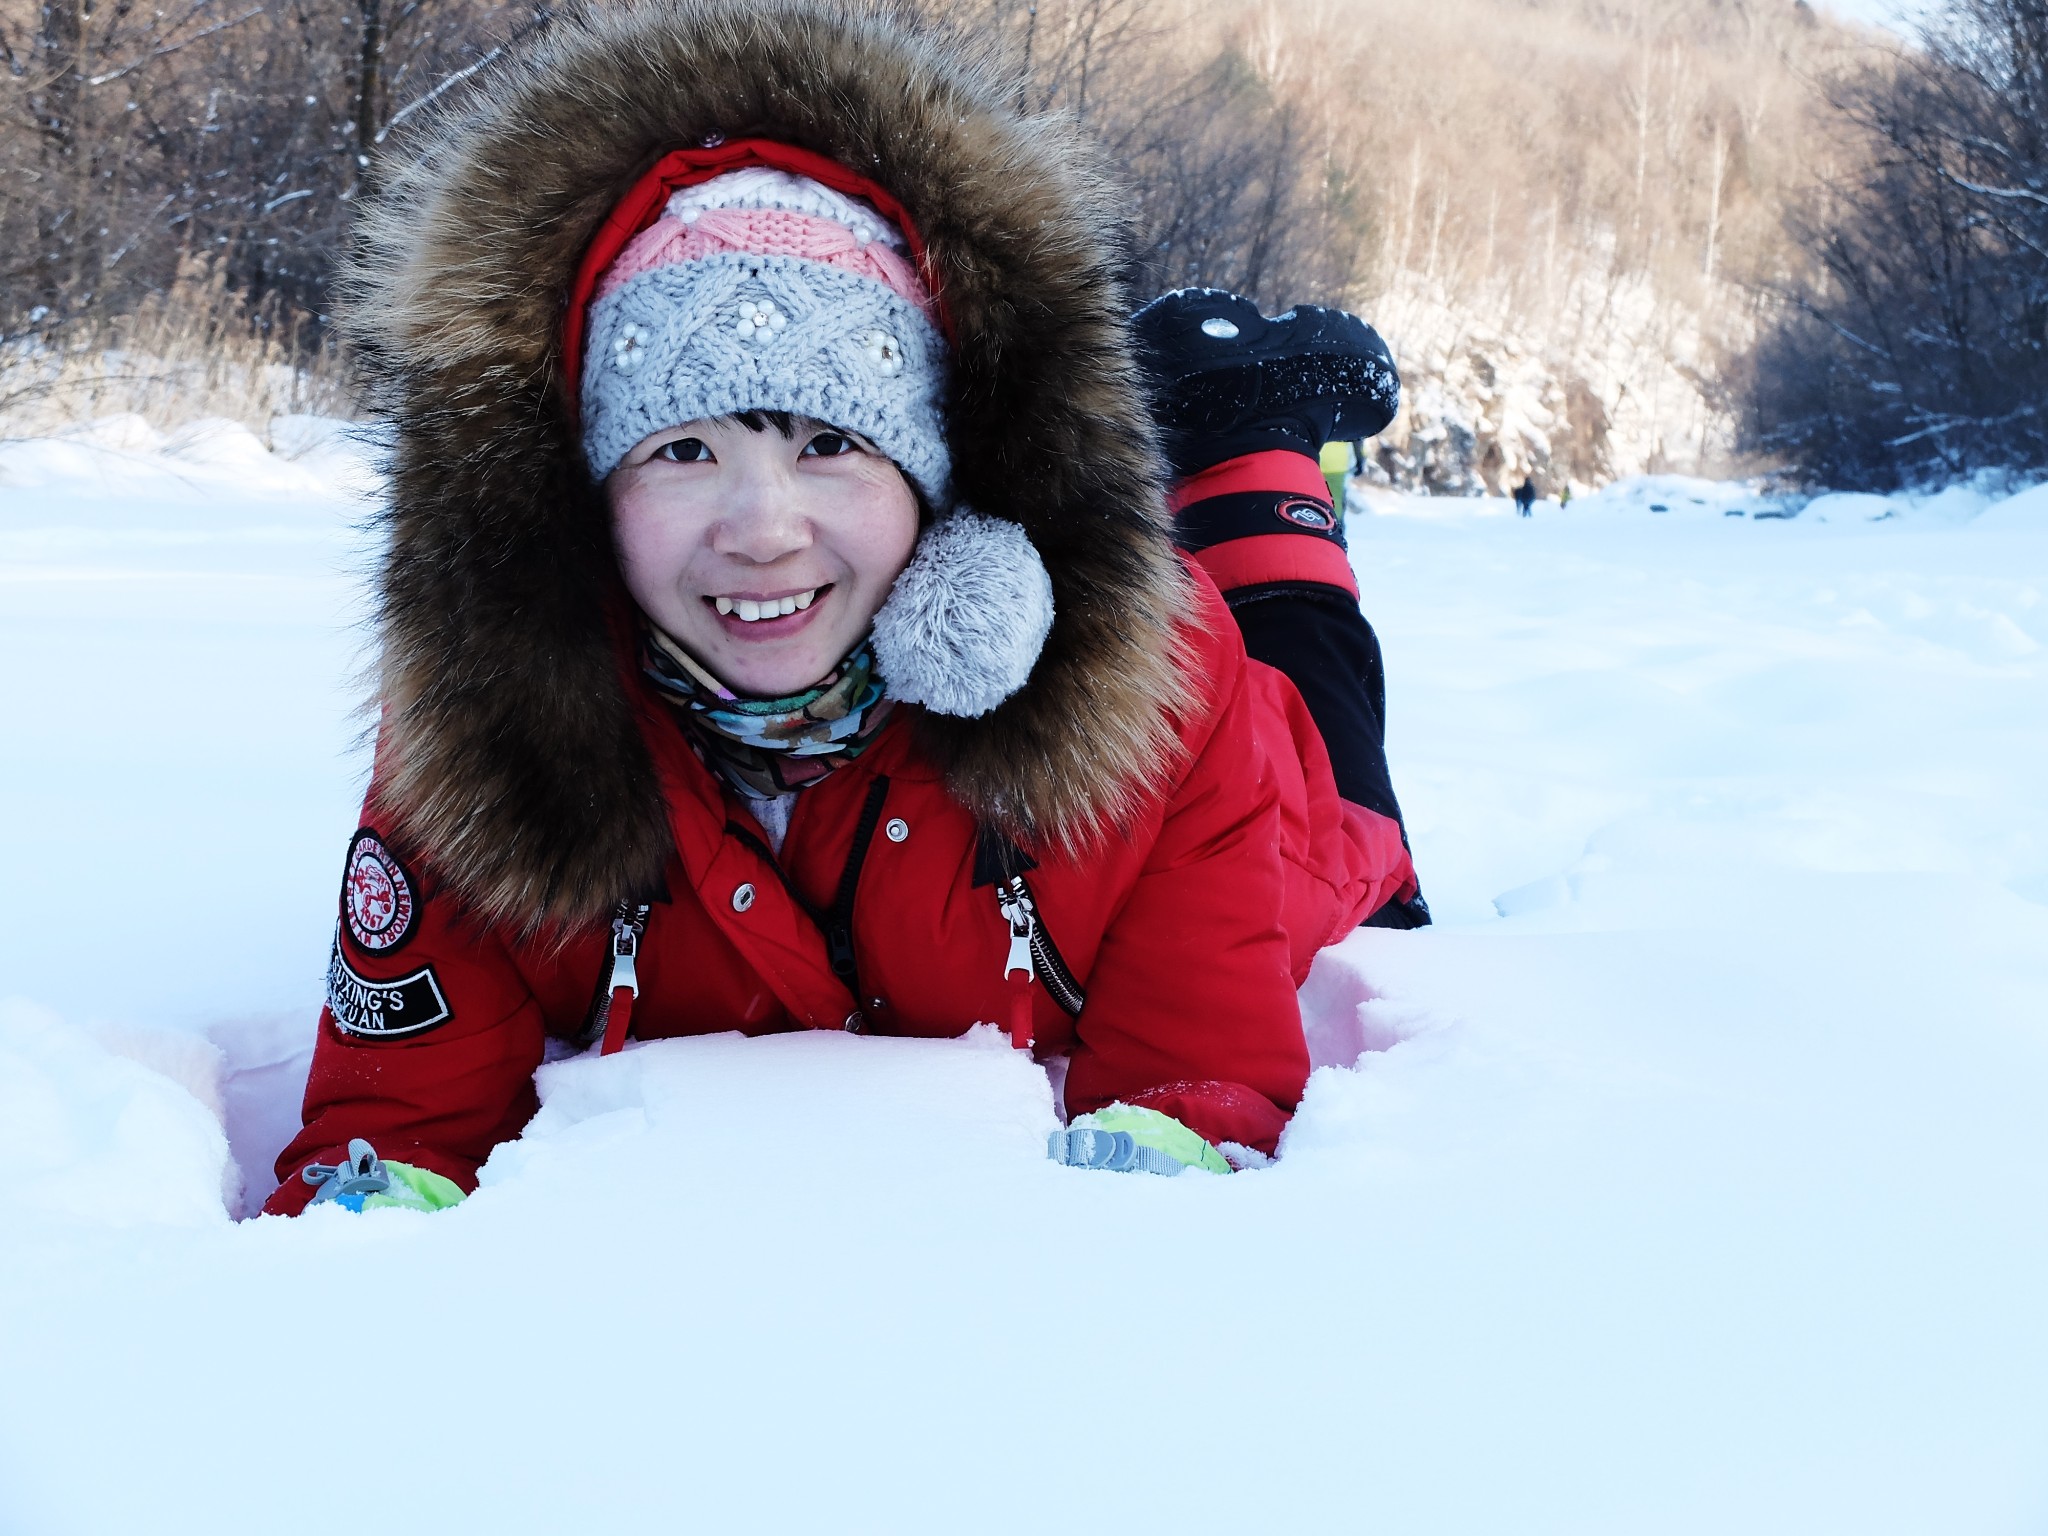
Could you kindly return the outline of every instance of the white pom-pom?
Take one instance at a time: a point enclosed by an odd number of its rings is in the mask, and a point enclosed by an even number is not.
[[[986,714],[1025,685],[1052,625],[1054,611],[1052,585],[1038,552],[1018,524],[963,511],[936,523],[924,533],[911,560],[874,620],[875,657],[890,696],[946,715],[971,718]]]

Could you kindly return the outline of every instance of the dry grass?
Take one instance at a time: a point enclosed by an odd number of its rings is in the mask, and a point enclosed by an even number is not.
[[[42,436],[97,417],[135,413],[162,431],[205,418],[234,419],[263,437],[275,416],[291,414],[353,415],[342,366],[329,347],[304,341],[306,327],[285,323],[275,312],[251,311],[203,262],[186,261],[170,288],[145,300],[135,312],[74,327],[58,344],[22,339],[0,350],[0,437]]]

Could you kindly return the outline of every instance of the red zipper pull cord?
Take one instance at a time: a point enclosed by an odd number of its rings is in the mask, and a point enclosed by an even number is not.
[[[1009,982],[1011,995],[1008,1031],[1013,1047],[1029,1052],[1033,1044],[1031,977],[1025,975]]]
[[[614,1054],[622,1048],[629,1027],[633,1001],[637,994],[635,990],[625,987],[617,987],[612,991],[605,1031],[600,1049],[600,1055]]]
[[[621,1050],[627,1035],[634,1003],[639,991],[636,962],[638,931],[633,923],[622,917],[612,920],[612,987],[606,1025],[600,1049],[600,1056],[613,1054]]]

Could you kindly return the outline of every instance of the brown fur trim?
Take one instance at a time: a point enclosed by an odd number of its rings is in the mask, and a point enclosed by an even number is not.
[[[1169,544],[1151,427],[1127,340],[1129,228],[1097,154],[1061,123],[1017,115],[999,88],[902,23],[813,0],[609,0],[573,9],[389,157],[380,193],[362,214],[344,280],[344,326],[380,406],[397,424],[388,551],[381,579],[384,798],[414,844],[486,917],[523,926],[594,919],[625,894],[653,888],[672,845],[655,773],[634,723],[605,618],[620,591],[603,496],[587,482],[558,386],[560,310],[582,251],[611,204],[663,151],[718,135],[766,135],[816,150],[872,177],[897,196],[921,231],[960,340],[950,434],[958,495],[967,506],[1021,523],[1042,553],[1055,589],[1056,621],[1030,684],[982,720],[920,718],[921,741],[970,810],[1028,843],[1081,842],[1128,814],[1169,770],[1173,738],[1167,711],[1183,691],[1174,633],[1193,605]]]

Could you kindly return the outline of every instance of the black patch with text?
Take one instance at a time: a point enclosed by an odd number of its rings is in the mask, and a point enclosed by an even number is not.
[[[340,901],[341,918],[353,942],[365,952],[381,954],[396,951],[412,936],[418,915],[418,901],[410,874],[373,829],[367,827],[357,830],[349,846]]]
[[[1282,501],[1273,510],[1279,519],[1295,528],[1314,533],[1328,534],[1335,532],[1337,521],[1334,509],[1329,505],[1302,497],[1293,497]]]
[[[1174,538],[1181,548],[1196,553],[1235,539],[1285,533],[1317,537],[1345,547],[1343,524],[1330,503],[1299,494],[1265,491],[1233,493],[1203,499],[1183,507],[1174,516]]]
[[[348,964],[337,937],[331,956],[327,988],[327,1006],[337,1027],[345,1033],[364,1039],[388,1039],[419,1034],[453,1018],[452,1010],[430,965],[405,976],[387,981],[372,980],[359,974]]]

